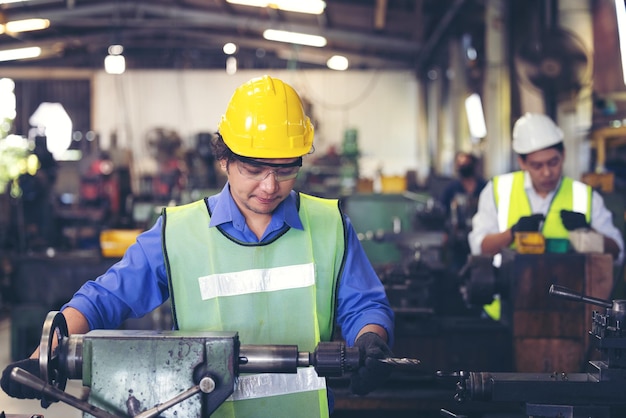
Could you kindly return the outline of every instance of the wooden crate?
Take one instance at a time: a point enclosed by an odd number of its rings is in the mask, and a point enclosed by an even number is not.
[[[591,352],[589,332],[591,328],[591,311],[605,309],[598,306],[549,296],[549,289],[552,284],[561,285],[588,296],[610,300],[613,281],[613,260],[609,254],[519,254],[514,257],[511,273],[511,320],[515,368],[517,372],[580,372],[585,370]]]

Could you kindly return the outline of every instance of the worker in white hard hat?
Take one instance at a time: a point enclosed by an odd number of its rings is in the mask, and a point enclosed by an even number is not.
[[[547,116],[542,114],[526,113],[514,124],[512,145],[522,170],[497,176],[490,180],[479,196],[478,210],[472,220],[472,230],[468,237],[472,254],[495,255],[503,249],[513,245],[515,231],[541,231],[546,239],[555,238],[568,238],[570,231],[582,228],[590,228],[603,235],[605,252],[613,255],[616,265],[623,261],[624,243],[620,232],[613,224],[611,212],[606,208],[602,196],[588,185],[562,175],[565,153],[562,130]]]
[[[587,185],[562,174],[565,153],[562,130],[547,116],[542,114],[526,113],[516,121],[513,130],[513,147],[521,170],[493,177],[483,189],[479,197],[478,208],[472,220],[472,229],[468,236],[471,253],[475,255],[497,255],[503,248],[514,247],[515,232],[540,231],[546,239],[568,239],[570,231],[582,228],[592,229],[604,236],[604,252],[611,254],[616,265],[621,265],[624,253],[624,245],[621,233],[614,225],[611,212],[606,208],[602,196]],[[496,320],[500,319],[500,301],[497,296],[493,302],[483,307],[486,314]]]

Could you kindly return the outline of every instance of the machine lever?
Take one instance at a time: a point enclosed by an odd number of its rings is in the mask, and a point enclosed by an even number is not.
[[[467,416],[465,415],[459,415],[451,412],[445,409],[441,409],[440,411],[440,415],[443,417],[452,418],[467,418]]]
[[[610,308],[614,305],[612,302],[587,296],[582,295],[575,292],[565,287],[552,284],[549,290],[550,295],[581,302],[586,302],[595,305],[601,306],[606,308]]]
[[[15,381],[29,387],[53,398],[57,399],[82,411],[90,414],[97,418],[120,418],[77,398],[47,383],[25,370],[18,367],[14,367],[11,372],[11,378]]]
[[[205,377],[201,379],[200,383],[181,393],[173,398],[139,414],[135,415],[134,418],[150,418],[158,416],[162,412],[200,392],[209,393],[216,389],[215,381],[209,377]]]

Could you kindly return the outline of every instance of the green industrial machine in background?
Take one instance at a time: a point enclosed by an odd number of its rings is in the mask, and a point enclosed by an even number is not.
[[[375,266],[402,262],[405,251],[412,251],[417,246],[426,247],[443,246],[445,237],[442,230],[432,230],[430,225],[423,225],[419,215],[431,213],[435,205],[433,200],[429,195],[410,192],[400,194],[380,194],[376,193],[362,194],[356,194],[342,198],[342,207],[350,219],[359,237],[370,262]]]

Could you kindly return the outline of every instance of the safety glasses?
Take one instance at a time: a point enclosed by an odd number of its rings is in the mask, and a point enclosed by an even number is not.
[[[251,180],[258,181],[264,181],[270,174],[274,174],[276,181],[281,182],[291,180],[296,178],[302,165],[302,157],[298,158],[296,161],[284,164],[264,162],[247,157],[236,155],[234,155],[236,165],[238,170],[241,175]]]

